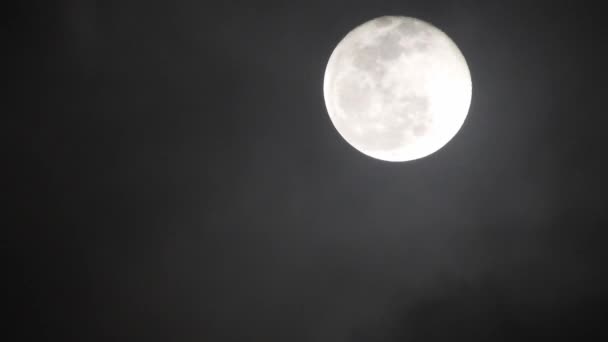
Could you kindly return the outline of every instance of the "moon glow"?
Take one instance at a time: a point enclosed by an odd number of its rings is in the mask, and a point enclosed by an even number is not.
[[[410,17],[383,16],[369,21],[350,31],[336,47],[331,55],[325,71],[323,88],[326,107],[331,120],[339,133],[348,143],[361,152],[374,158],[387,161],[409,161],[427,156],[438,150],[450,141],[462,126],[469,109],[472,90],[470,72],[464,57],[454,42],[443,32],[429,23]]]

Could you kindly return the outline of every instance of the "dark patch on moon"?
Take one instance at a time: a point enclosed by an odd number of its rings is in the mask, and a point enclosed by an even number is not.
[[[354,63],[355,67],[365,70],[369,69],[380,60],[384,60],[388,61],[396,59],[404,52],[404,48],[400,43],[401,36],[396,32],[391,31],[384,34],[377,38],[375,42],[357,47],[353,53],[354,55]]]
[[[394,32],[390,32],[382,36],[379,40],[379,48],[378,46],[379,53],[379,57],[383,60],[393,60],[397,58],[404,52],[403,48],[400,44],[400,35]]]
[[[397,26],[396,31],[404,38],[403,54],[409,55],[413,52],[424,52],[428,50],[431,44],[430,42],[433,35],[431,29],[421,25],[416,22],[405,22]]]
[[[353,65],[358,71],[367,75],[375,82],[377,83],[381,81],[385,74],[385,71],[383,67],[379,62],[380,54],[380,49],[376,46],[367,45],[354,50]]]
[[[379,48],[375,46],[363,46],[365,47],[360,47],[355,50],[353,54],[354,55],[353,64],[356,68],[365,71],[372,69],[379,65],[377,61],[379,54]]]
[[[391,25],[393,21],[393,19],[389,16],[382,16],[384,17],[377,18],[374,22],[375,26],[379,28],[385,27]]]

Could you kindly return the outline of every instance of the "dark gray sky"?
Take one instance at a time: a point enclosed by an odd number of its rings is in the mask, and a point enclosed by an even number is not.
[[[4,244],[14,265],[11,297],[22,336],[67,341],[267,341],[314,342],[401,341],[532,341],[541,336],[584,336],[602,328],[608,301],[608,280],[606,272],[606,127],[605,94],[606,28],[600,9],[574,2],[456,1],[64,1],[18,4],[7,24],[17,38],[11,41],[9,74],[15,81],[8,94],[15,109],[4,127],[16,140],[8,157],[16,157],[11,217],[18,220]],[[435,24],[457,43],[472,70],[473,94],[469,116],[459,134],[440,151],[419,161],[393,164],[371,159],[351,148],[335,130],[326,113],[322,93],[323,72],[332,49],[351,28],[380,15],[410,15]]]

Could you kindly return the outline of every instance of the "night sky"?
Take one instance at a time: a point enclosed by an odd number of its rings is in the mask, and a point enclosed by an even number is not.
[[[537,341],[539,337],[574,337],[587,342],[595,332],[606,334],[608,295],[607,129],[605,64],[608,59],[605,14],[589,2],[493,1],[112,1],[66,0],[22,2],[4,11],[11,36],[7,43],[9,88],[3,136],[10,138],[5,161],[9,213],[2,244],[10,265],[5,271],[11,321],[21,340],[60,341],[282,342],[437,341]],[[453,140],[432,156],[411,162],[389,163],[370,158],[353,149],[335,130],[325,110],[322,85],[326,63],[335,45],[355,26],[381,15],[412,16],[430,22],[448,34],[460,48],[471,70],[473,93],[468,119]]]

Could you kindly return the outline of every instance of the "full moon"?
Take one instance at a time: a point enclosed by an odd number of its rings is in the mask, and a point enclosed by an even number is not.
[[[330,57],[325,71],[323,88],[326,107],[331,120],[339,133],[348,143],[361,152],[376,159],[395,162],[418,159],[434,153],[450,141],[460,129],[468,113],[472,91],[470,72],[464,57],[454,42],[443,32],[431,24],[411,17],[383,16],[364,23],[347,34],[336,47]]]

